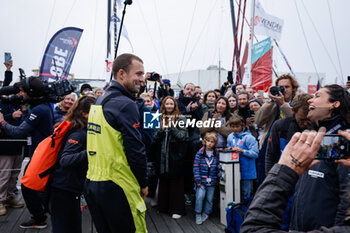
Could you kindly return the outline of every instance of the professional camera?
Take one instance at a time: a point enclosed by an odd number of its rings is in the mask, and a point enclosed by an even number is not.
[[[155,72],[151,72],[150,75],[151,76],[147,79],[150,81],[155,81],[155,82],[159,80],[160,76],[159,74]]]
[[[63,100],[65,95],[69,94],[75,90],[76,88],[72,85],[70,84],[68,80],[64,79],[63,79],[52,82],[43,82],[44,86],[42,91],[42,95],[37,97],[45,97],[42,99],[44,102],[55,103],[59,102]],[[0,98],[3,103],[12,104],[22,104],[24,103],[23,98],[22,96],[17,96],[16,94],[20,92],[20,86],[23,85],[24,80],[21,81],[16,83],[12,86],[7,86],[0,89],[0,96],[2,95],[6,95],[7,97]],[[31,96],[29,93],[27,95]]]
[[[282,86],[272,86],[270,89],[270,93],[274,96],[279,96],[279,92],[281,92],[283,95],[284,97],[285,93],[285,88]]]
[[[16,94],[12,94],[10,95],[5,97],[1,97],[1,103],[6,104],[11,104],[20,105],[25,103],[23,97],[24,96],[14,95]]]
[[[57,81],[46,83],[48,82],[44,82],[45,86],[45,91],[48,102],[55,103],[59,102],[63,100],[65,95],[69,94],[75,90],[77,88],[76,87],[69,83],[70,82],[66,79],[57,80]]]

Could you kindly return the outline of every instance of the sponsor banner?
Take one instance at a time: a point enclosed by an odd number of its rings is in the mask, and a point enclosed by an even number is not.
[[[264,10],[259,2],[255,5],[254,32],[254,34],[256,34],[268,36],[275,39],[279,41],[281,36],[284,22],[283,20],[274,16],[267,14]]]
[[[271,39],[269,38],[266,39],[257,43],[253,45],[252,58],[252,64],[253,64],[267,52],[271,49]]]
[[[60,30],[56,33],[54,35],[49,42],[46,48],[40,69],[40,75],[43,80],[53,81],[57,78],[67,78],[79,41],[83,31],[82,29],[73,27],[68,27]]]

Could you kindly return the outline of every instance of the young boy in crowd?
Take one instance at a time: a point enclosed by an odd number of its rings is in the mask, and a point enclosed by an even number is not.
[[[195,204],[196,220],[196,224],[201,224],[208,219],[208,217],[212,210],[215,188],[218,183],[218,168],[219,162],[218,153],[216,148],[217,142],[217,137],[215,133],[206,133],[204,139],[203,143],[204,145],[196,154],[193,167],[194,179],[196,186],[196,199]],[[205,199],[204,210],[202,207]]]
[[[244,200],[250,197],[251,193],[251,188],[253,181],[253,179],[257,179],[257,175],[255,163],[255,159],[258,158],[259,149],[258,148],[258,143],[249,131],[245,132],[243,130],[245,126],[243,118],[235,114],[229,119],[228,124],[233,131],[227,138],[227,147],[231,147],[235,153],[239,153],[240,168],[241,176],[241,200]]]

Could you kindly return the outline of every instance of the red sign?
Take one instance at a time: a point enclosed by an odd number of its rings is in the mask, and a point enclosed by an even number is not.
[[[315,94],[317,90],[317,85],[308,85],[308,94]]]

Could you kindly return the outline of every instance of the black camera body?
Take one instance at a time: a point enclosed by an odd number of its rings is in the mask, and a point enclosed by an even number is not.
[[[76,88],[66,79],[62,79],[53,82],[45,83],[44,82],[46,90],[45,91],[48,102],[55,103],[59,102],[63,100],[65,95],[69,94],[75,90]]]
[[[12,95],[9,95],[5,97],[1,97],[1,103],[6,104],[11,104],[20,105],[25,103],[24,98],[23,100],[23,96],[21,96],[14,94],[10,94]]]
[[[279,92],[281,92],[283,95],[284,97],[285,93],[285,88],[282,86],[272,86],[270,89],[270,93],[274,96],[279,96]]]
[[[155,82],[159,80],[160,76],[159,74],[155,72],[151,72],[150,75],[151,76],[147,79],[150,81],[155,81]]]
[[[52,82],[44,82],[44,94],[42,95],[43,99],[43,102],[54,103],[55,103],[59,102],[63,100],[65,95],[72,93],[76,88],[66,79],[63,79]],[[20,92],[19,83],[16,83],[12,86],[7,86],[0,89],[0,95],[5,95],[8,97],[2,97],[1,99],[2,103],[11,104],[23,104],[25,103],[22,96],[15,95]]]

